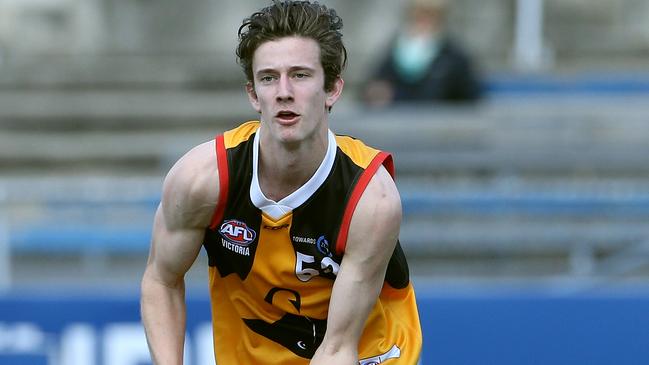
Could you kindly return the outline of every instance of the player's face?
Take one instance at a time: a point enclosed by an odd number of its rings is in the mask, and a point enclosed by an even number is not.
[[[320,61],[320,48],[317,42],[309,38],[297,37],[286,37],[261,44],[254,53],[252,66],[254,81],[254,85],[248,85],[247,90],[251,104],[260,113],[264,132],[283,143],[298,143],[305,140],[325,137],[328,126],[327,121],[328,109],[337,101],[343,86],[343,80],[339,78],[330,92],[324,91],[324,71]]]

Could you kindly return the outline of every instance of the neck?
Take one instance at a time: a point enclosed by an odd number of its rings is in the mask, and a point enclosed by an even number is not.
[[[275,201],[279,201],[304,185],[314,174],[324,159],[328,145],[328,132],[324,131],[323,135],[319,135],[311,141],[305,141],[292,145],[284,145],[262,137],[260,141],[259,151],[258,174],[260,187],[266,196]]]

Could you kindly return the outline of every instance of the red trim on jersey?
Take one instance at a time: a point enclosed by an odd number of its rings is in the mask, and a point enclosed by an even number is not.
[[[210,228],[215,229],[220,223],[223,217],[227,201],[229,182],[229,174],[227,157],[227,153],[224,142],[224,135],[218,135],[215,140],[215,146],[219,178],[219,196],[217,204]]]
[[[346,247],[349,229],[354,211],[362,195],[370,181],[381,165],[384,165],[387,170],[394,179],[394,165],[391,154],[384,152],[379,152],[373,159],[360,177],[352,192],[344,212],[342,221],[336,244],[335,250],[338,255],[342,255]]]

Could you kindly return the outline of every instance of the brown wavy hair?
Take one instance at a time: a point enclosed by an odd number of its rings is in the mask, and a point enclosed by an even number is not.
[[[313,39],[319,44],[320,52],[320,59],[325,75],[324,88],[327,92],[332,90],[335,80],[340,77],[347,61],[347,52],[342,40],[341,30],[343,26],[342,19],[337,15],[336,11],[316,2],[304,1],[280,1],[274,0],[272,5],[264,8],[245,19],[238,31],[239,42],[236,52],[238,60],[249,82],[254,83],[252,67],[252,61],[255,50],[264,42],[276,40],[284,37],[297,36]]]

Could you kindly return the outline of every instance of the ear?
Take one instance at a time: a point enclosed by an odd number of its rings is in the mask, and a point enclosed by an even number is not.
[[[250,102],[253,108],[253,109],[259,113],[261,113],[261,108],[259,102],[253,83],[249,81],[250,82],[247,82],[245,87]]]
[[[326,108],[329,109],[334,105],[340,96],[342,92],[344,85],[344,81],[340,76],[336,78],[336,79],[331,90],[327,92],[327,97],[325,103]]]

